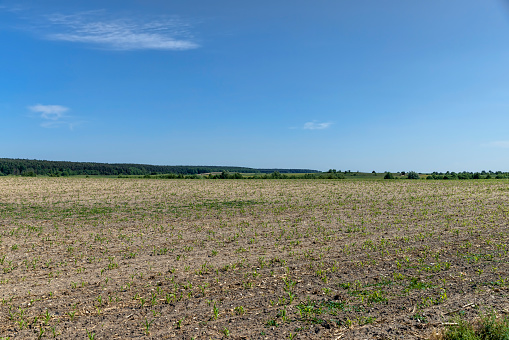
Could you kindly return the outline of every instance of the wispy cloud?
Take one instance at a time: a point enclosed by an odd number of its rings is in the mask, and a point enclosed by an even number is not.
[[[504,148],[509,148],[509,141],[495,141],[491,142],[483,144],[483,146],[489,147]]]
[[[48,105],[36,104],[38,105],[28,106],[29,110],[38,115],[38,118],[42,119],[40,126],[46,128],[56,128],[64,126],[72,130],[76,126],[84,122],[81,121],[76,121],[70,116],[66,115],[70,108],[64,106],[58,105]]]
[[[32,112],[39,113],[41,118],[51,120],[58,120],[64,117],[65,111],[66,113],[69,109],[69,108],[59,105],[48,105],[36,104],[38,105],[30,106],[29,108]]]
[[[200,47],[191,32],[191,24],[175,16],[144,17],[138,14],[128,15],[123,17],[115,16],[104,10],[98,10],[70,13],[41,13],[42,9],[23,7],[13,3],[9,5],[0,5],[0,10],[18,14],[27,24],[22,29],[30,31],[43,39],[79,43],[93,47],[111,50],[188,50]]]
[[[88,11],[69,15],[59,14],[45,15],[46,22],[43,35],[45,39],[85,44],[112,50],[186,50],[198,48],[198,44],[191,39],[190,25],[174,17],[155,20],[151,19],[111,18],[103,11]]]
[[[24,11],[28,8],[22,5],[16,4],[14,5],[9,6],[7,5],[0,5],[0,11],[12,12],[12,13]]]
[[[59,31],[45,35],[48,39],[90,44],[102,46],[102,47],[115,50],[139,50],[143,49],[166,50],[187,50],[197,48],[197,44],[188,39],[181,37],[186,35],[185,25],[174,19],[142,22],[128,19],[118,19],[112,20],[97,18],[94,12],[88,12],[83,14],[69,15],[61,15],[59,14],[48,16],[48,21]]]
[[[333,123],[331,122],[324,122],[320,123],[315,121],[311,122],[306,122],[303,127],[303,129],[308,130],[321,130],[329,128]]]

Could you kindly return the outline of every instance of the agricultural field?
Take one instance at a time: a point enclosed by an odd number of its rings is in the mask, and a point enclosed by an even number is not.
[[[453,181],[395,180],[378,181],[328,180],[179,180],[88,178],[44,178],[0,177],[0,338],[5,339],[353,339],[428,339],[448,324],[492,314],[502,316],[509,311],[509,182],[502,180]]]

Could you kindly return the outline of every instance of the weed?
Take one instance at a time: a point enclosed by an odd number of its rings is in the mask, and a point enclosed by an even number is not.
[[[154,321],[155,320],[150,321],[149,322],[147,318],[146,317],[144,323],[143,321],[144,331],[146,335],[149,335],[150,333],[150,328],[152,324]]]
[[[492,315],[483,317],[477,322],[470,322],[460,319],[455,320],[457,325],[451,326],[443,333],[442,339],[445,340],[504,340],[509,338],[509,318],[501,319],[497,319],[493,313]]]
[[[224,327],[222,331],[222,333],[223,333],[225,337],[229,337],[230,335],[230,330],[228,328]]]
[[[89,340],[95,340],[95,333],[93,333],[90,331],[86,330],[87,336]]]
[[[213,319],[216,320],[218,319],[219,315],[219,310],[216,305],[216,302],[214,302],[213,309]]]
[[[246,312],[245,311],[243,306],[239,306],[234,308],[234,312],[238,315],[242,315]]]

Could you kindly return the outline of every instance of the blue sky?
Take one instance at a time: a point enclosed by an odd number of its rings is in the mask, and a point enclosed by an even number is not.
[[[500,0],[366,0],[270,1],[206,0],[14,1],[0,1],[0,137],[0,157],[79,161],[124,162],[176,165],[229,165],[264,167],[384,171],[509,170],[509,2]]]

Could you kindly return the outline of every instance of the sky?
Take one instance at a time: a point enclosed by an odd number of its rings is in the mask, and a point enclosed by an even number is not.
[[[0,157],[9,158],[173,165],[225,165],[261,168],[297,168],[363,171],[509,171],[509,0],[307,0],[249,1],[227,0],[71,0],[0,0]]]

